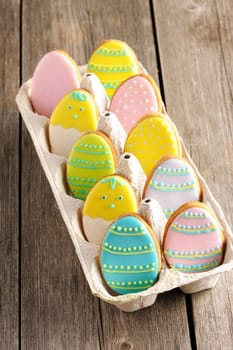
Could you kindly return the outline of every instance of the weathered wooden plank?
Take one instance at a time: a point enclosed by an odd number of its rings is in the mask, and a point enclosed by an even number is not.
[[[180,292],[160,296],[156,304],[150,309],[129,315],[101,302],[98,311],[99,301],[91,297],[65,228],[61,220],[50,191],[26,132],[23,135],[23,219],[22,266],[22,345],[24,349],[71,349],[76,347],[88,349],[121,349],[130,348],[128,344],[134,344],[134,348],[149,349],[151,344],[156,348],[165,349],[171,344],[180,349],[190,349],[190,344],[184,296]],[[157,69],[149,2],[133,1],[108,1],[107,6],[105,1],[69,1],[65,3],[60,0],[56,2],[56,6],[50,2],[40,1],[33,2],[23,1],[23,81],[29,78],[37,61],[45,52],[54,48],[64,48],[80,63],[85,63],[95,47],[104,39],[113,37],[127,41],[137,53],[139,58],[155,79]],[[179,320],[179,328],[174,330],[174,326]],[[143,337],[143,331],[148,335]],[[140,321],[143,314],[143,322]]]
[[[100,320],[97,300],[92,297],[65,226],[60,216],[54,199],[27,132],[23,127],[22,148],[22,285],[22,335],[21,346],[23,350],[32,349],[48,350],[57,349],[100,349],[98,331]],[[48,51],[57,48],[62,48],[78,59],[85,61],[84,53],[81,49],[82,31],[79,26],[76,15],[80,13],[80,2],[70,2],[58,1],[54,2],[42,1],[23,1],[23,68],[22,75],[24,81],[30,77],[40,57]]]
[[[1,112],[0,123],[0,138],[1,142],[0,157],[1,166],[0,169],[0,223],[1,227],[0,232],[0,348],[6,350],[14,350],[18,349],[18,325],[19,321],[18,302],[18,229],[19,212],[18,207],[18,200],[19,192],[18,188],[19,164],[19,121],[17,109],[14,101],[16,92],[19,85],[19,5],[17,0],[0,1],[0,13],[5,15],[0,22],[0,48],[1,52],[0,59],[0,75],[1,79],[0,88],[0,108]]]
[[[233,128],[232,107],[232,79],[233,75],[232,52],[233,27],[231,17],[233,6],[232,1],[176,1],[169,0],[161,2],[154,0],[154,9],[164,85],[168,111],[175,122],[193,158],[225,212],[228,220],[231,225],[232,201],[233,190],[232,181],[233,170],[232,163],[232,149],[233,143],[232,132]],[[233,288],[232,284],[233,274],[232,272],[222,276],[216,288],[192,296],[193,313],[197,347],[199,349],[233,349],[233,331],[232,327],[233,313]]]

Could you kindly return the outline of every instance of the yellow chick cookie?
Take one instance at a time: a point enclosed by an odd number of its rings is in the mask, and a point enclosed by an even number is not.
[[[52,154],[53,153],[67,157],[78,138],[85,132],[89,130],[96,130],[99,117],[97,106],[91,94],[81,88],[70,92],[63,97],[54,110],[50,119],[49,130],[49,136]]]
[[[114,173],[117,159],[115,150],[109,138],[100,132],[89,132],[80,137],[73,147],[68,159],[66,173],[68,185],[74,197],[79,199],[84,200],[93,186],[103,177]]]
[[[159,160],[165,156],[182,156],[182,149],[178,132],[175,127],[173,123],[163,115],[158,113],[151,113],[140,120],[136,125],[130,132],[127,138],[125,145],[125,152],[129,152],[133,154],[137,157],[140,162],[147,176],[152,169]]]
[[[92,189],[86,199],[83,209],[83,228],[86,236],[89,241],[96,244],[100,244],[108,227],[115,219],[124,214],[137,212],[138,204],[135,193],[129,182],[124,178],[118,175],[112,175],[104,178],[97,183]]]
[[[123,81],[132,76],[141,72],[140,66],[136,56],[134,52],[126,43],[119,40],[106,40],[98,46],[92,55],[88,63],[87,71],[96,74],[105,88],[107,94],[110,99],[113,95],[115,90]]]

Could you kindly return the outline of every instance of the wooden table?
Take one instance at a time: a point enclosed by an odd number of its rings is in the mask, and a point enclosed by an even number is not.
[[[228,222],[232,225],[233,174],[232,157],[233,135],[233,0],[105,0],[46,0],[0,0],[0,75],[1,79],[0,100],[1,112],[0,123],[1,145],[0,152],[1,164],[0,191],[1,204],[0,263],[0,350],[11,350],[20,349],[27,350],[95,350],[102,349],[171,350],[176,349],[233,350],[233,272],[223,274],[214,289],[191,295],[184,295],[179,289],[160,295],[152,307],[130,314],[124,313],[92,296],[50,189],[34,150],[28,134],[18,114],[14,99],[19,86],[31,76],[37,62],[47,51],[58,48],[64,49],[80,64],[85,64],[96,46],[105,38],[116,38],[126,41],[136,52],[141,61],[158,83],[170,115],[176,124],[193,158],[225,212]]]

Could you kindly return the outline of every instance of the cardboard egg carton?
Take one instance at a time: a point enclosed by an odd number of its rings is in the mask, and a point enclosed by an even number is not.
[[[17,95],[16,100],[20,112],[31,137],[42,166],[49,182],[61,214],[74,245],[76,252],[93,295],[125,311],[130,312],[150,306],[155,302],[158,294],[171,290],[178,287],[185,293],[192,293],[214,287],[218,280],[220,273],[231,270],[233,266],[233,235],[227,223],[223,212],[191,158],[182,140],[183,155],[195,169],[201,185],[203,194],[203,202],[212,208],[222,226],[226,239],[226,249],[223,264],[209,271],[197,273],[184,273],[168,268],[162,254],[162,268],[157,282],[149,289],[138,293],[115,296],[107,287],[102,277],[98,263],[99,247],[87,241],[82,231],[81,218],[81,209],[84,202],[69,195],[66,185],[65,176],[66,159],[63,157],[50,153],[48,134],[49,118],[40,116],[33,111],[30,100],[30,93],[31,79],[23,84]],[[141,199],[142,192],[146,177],[137,159],[132,154],[122,154],[126,135],[117,118],[109,113],[103,113],[106,109],[109,101],[97,78],[90,79],[90,75],[85,74],[81,83],[81,87],[86,89],[92,93],[97,103],[100,112],[102,116],[99,122],[98,129],[107,134],[112,140],[118,155],[117,173],[126,177],[132,184],[140,201],[139,206],[139,213],[152,227],[161,243],[166,220],[160,205],[154,200]],[[80,66],[80,70],[83,75],[87,66]]]

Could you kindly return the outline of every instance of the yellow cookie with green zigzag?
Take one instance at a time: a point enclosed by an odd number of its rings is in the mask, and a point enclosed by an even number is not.
[[[113,95],[116,88],[124,81],[128,78],[136,74],[141,73],[141,69],[137,58],[134,52],[126,43],[119,40],[106,40],[99,45],[92,55],[88,63],[87,71],[96,74],[105,88],[107,94],[110,99]]]
[[[89,192],[94,185],[105,176],[113,174],[116,166],[117,158],[115,150],[109,138],[100,132],[89,132],[80,137],[72,149],[67,162],[66,176],[69,188],[74,197],[83,200],[85,200]]]

